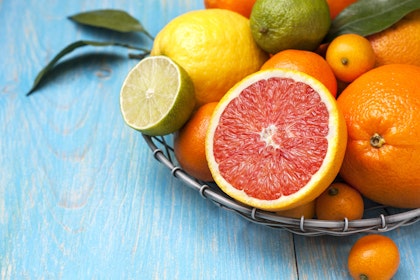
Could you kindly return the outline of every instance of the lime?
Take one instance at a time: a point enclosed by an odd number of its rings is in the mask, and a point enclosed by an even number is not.
[[[140,61],[128,74],[122,86],[120,94],[120,107],[125,122],[131,127],[147,135],[163,135],[171,133],[179,129],[189,118],[195,106],[195,99],[193,83],[185,70],[169,58],[164,56],[151,56]]]
[[[252,35],[259,46],[266,51],[273,54],[286,49],[298,49],[314,51],[317,48],[328,31],[331,23],[329,12],[329,8],[325,0],[313,0],[309,1],[295,0],[257,0],[253,8],[250,18],[250,24]]]

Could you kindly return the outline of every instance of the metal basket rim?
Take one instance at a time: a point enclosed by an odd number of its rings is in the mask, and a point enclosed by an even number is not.
[[[270,227],[283,229],[296,234],[309,236],[322,235],[344,236],[362,232],[385,232],[390,231],[402,226],[407,226],[415,223],[420,220],[420,208],[412,209],[407,209],[406,211],[394,214],[380,214],[378,217],[353,220],[344,219],[343,221],[337,221],[301,218],[301,219],[282,217],[274,213],[265,211],[246,205],[234,200],[222,192],[214,189],[206,182],[201,182],[189,175],[180,167],[173,163],[170,154],[173,150],[171,146],[167,144],[164,135],[159,140],[158,137],[141,134],[151,150],[156,160],[168,168],[173,176],[180,180],[188,186],[196,190],[204,198],[208,199],[221,208],[235,212],[244,218],[254,223]],[[155,143],[155,141],[159,142],[165,148],[161,150]]]

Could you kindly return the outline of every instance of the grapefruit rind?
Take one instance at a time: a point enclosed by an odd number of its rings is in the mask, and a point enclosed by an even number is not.
[[[219,102],[214,111],[209,126],[206,139],[206,155],[210,170],[217,185],[227,194],[234,199],[247,205],[260,209],[268,211],[277,211],[289,209],[302,205],[311,201],[317,197],[331,184],[338,174],[344,156],[347,140],[347,131],[345,121],[343,116],[336,106],[336,101],[331,95],[326,87],[320,82],[314,78],[300,71],[281,69],[271,69],[257,72],[248,76],[231,88]],[[272,77],[287,78],[310,85],[320,95],[322,102],[324,102],[330,115],[329,120],[329,131],[327,136],[328,146],[327,152],[323,161],[319,169],[312,177],[307,184],[303,186],[296,192],[287,196],[283,195],[279,199],[269,200],[259,199],[250,196],[242,190],[240,190],[231,185],[228,180],[221,175],[218,164],[213,153],[214,149],[214,135],[219,123],[219,119],[229,103],[240,95],[242,91],[251,85],[262,79],[274,78]],[[254,182],[249,182],[249,184],[254,184]]]

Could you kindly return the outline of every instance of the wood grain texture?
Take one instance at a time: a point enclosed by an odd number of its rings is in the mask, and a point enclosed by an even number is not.
[[[28,1],[24,0],[0,1],[0,273],[1,279],[299,279],[349,279],[346,269],[347,253],[358,236],[346,237],[303,237],[249,223],[237,215],[219,208],[182,184],[154,159],[141,135],[125,125],[119,112],[119,92],[123,79],[136,61],[127,59],[127,50],[116,47],[93,48],[87,47],[76,51],[62,60],[55,71],[32,97],[25,96],[38,72],[58,51],[76,40],[86,39],[122,41],[150,47],[150,40],[139,34],[120,34],[92,28],[84,28],[68,20],[67,17],[79,12],[105,8],[123,9],[139,19],[153,36],[172,18],[189,10],[203,8],[201,0],[152,0],[140,1],[118,0]],[[399,245],[402,255],[401,267],[394,279],[420,279],[420,242],[418,238],[420,228],[417,224],[388,233]]]

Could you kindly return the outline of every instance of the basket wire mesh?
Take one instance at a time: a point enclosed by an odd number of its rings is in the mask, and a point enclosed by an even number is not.
[[[345,219],[341,221],[334,221],[314,219],[306,219],[302,217],[301,219],[282,217],[272,212],[265,211],[245,205],[233,199],[221,191],[215,183],[199,181],[186,173],[176,162],[172,145],[171,147],[172,139],[168,136],[151,137],[143,134],[143,137],[151,150],[156,160],[168,168],[172,175],[190,187],[197,191],[202,197],[211,201],[218,206],[224,209],[232,211],[236,213],[251,222],[269,227],[283,229],[296,234],[308,236],[327,235],[344,236],[362,232],[377,233],[390,231],[403,226],[407,226],[415,223],[420,220],[420,208],[414,209],[399,209],[371,203],[365,210],[364,218],[357,220],[351,220]]]

